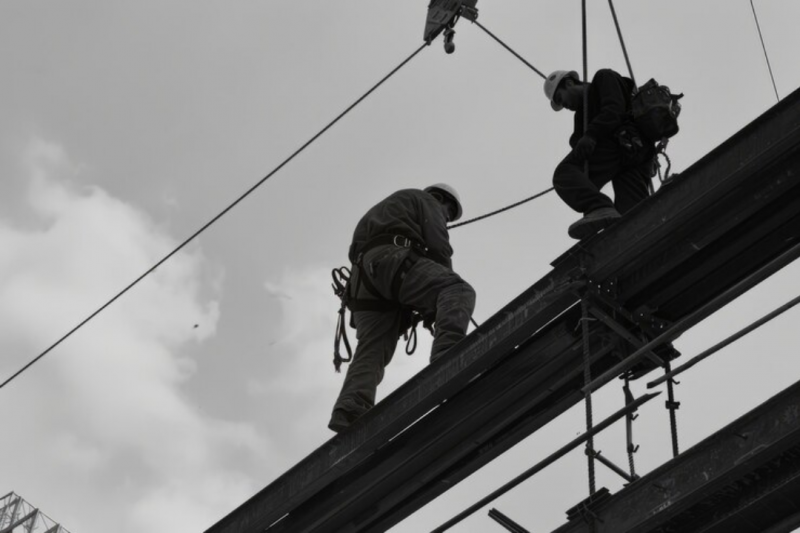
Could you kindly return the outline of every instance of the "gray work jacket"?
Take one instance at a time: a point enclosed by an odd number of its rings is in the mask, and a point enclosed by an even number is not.
[[[354,264],[359,253],[363,251],[364,245],[374,238],[385,235],[400,235],[425,246],[428,250],[426,257],[451,269],[453,251],[449,241],[445,208],[433,196],[419,189],[404,189],[394,193],[374,206],[362,217],[355,229],[349,258]]]

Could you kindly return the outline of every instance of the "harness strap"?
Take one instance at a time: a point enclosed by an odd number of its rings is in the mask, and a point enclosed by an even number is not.
[[[409,356],[415,351],[417,344],[416,326],[420,320],[420,316],[411,309],[402,306],[397,302],[401,285],[407,273],[428,250],[424,245],[400,235],[380,235],[366,243],[353,262],[360,270],[354,291],[350,292],[351,271],[346,267],[333,269],[332,273],[334,293],[340,298],[341,304],[338,315],[334,343],[334,365],[336,372],[340,372],[341,364],[352,362],[353,354],[347,335],[346,309],[350,308],[351,312],[366,311],[382,311],[397,310],[410,314],[406,320],[401,319],[401,330],[407,342],[405,351]],[[409,252],[400,265],[391,283],[391,299],[384,298],[370,280],[363,263],[364,254],[375,247],[389,244],[404,248],[409,248]],[[356,297],[362,284],[375,299],[360,299]],[[346,358],[341,356],[340,347],[343,343],[348,354]],[[351,254],[357,249],[355,242],[351,247]],[[410,328],[410,333],[406,332]]]
[[[364,286],[370,294],[379,300],[396,302],[398,300],[400,287],[407,273],[419,259],[427,254],[428,249],[422,244],[414,240],[401,235],[384,234],[369,240],[361,249],[354,262],[362,271],[358,279],[359,284],[363,282]],[[403,248],[408,248],[409,252],[399,267],[392,281],[390,291],[391,301],[384,298],[372,283],[365,271],[363,260],[366,253],[378,246],[391,245]],[[356,287],[356,296],[358,293],[358,287]]]
[[[405,248],[412,248],[417,250],[419,254],[424,256],[428,254],[428,249],[424,243],[400,234],[381,234],[367,241],[357,241],[352,243],[348,252],[348,257],[353,264],[357,263],[359,254],[365,254],[374,248],[378,246],[391,244],[398,247]]]

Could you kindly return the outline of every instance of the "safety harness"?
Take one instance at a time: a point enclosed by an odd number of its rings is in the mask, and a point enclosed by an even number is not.
[[[334,342],[334,357],[333,361],[336,372],[340,372],[341,364],[352,362],[352,349],[347,336],[346,309],[352,312],[367,311],[383,312],[395,310],[401,311],[400,329],[397,336],[402,335],[407,342],[405,352],[409,355],[414,354],[417,344],[416,326],[424,317],[416,310],[398,303],[400,287],[407,273],[421,257],[426,257],[428,250],[425,245],[401,235],[387,234],[375,237],[362,245],[357,242],[352,244],[349,256],[355,259],[352,264],[360,269],[355,286],[351,288],[352,272],[346,267],[335,268],[332,272],[334,294],[340,298],[341,304],[339,309]],[[392,298],[388,299],[381,295],[369,278],[363,260],[366,253],[375,248],[384,245],[392,245],[410,250],[400,265],[392,281],[390,291]],[[373,298],[356,298],[362,285]],[[342,342],[347,352],[347,358],[341,356],[340,348]],[[432,321],[426,319],[424,323],[426,328],[432,331]],[[355,327],[351,314],[351,327]]]

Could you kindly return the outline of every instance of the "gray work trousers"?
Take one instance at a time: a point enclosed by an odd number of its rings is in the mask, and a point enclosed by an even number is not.
[[[424,257],[418,260],[405,275],[400,286],[397,301],[402,305],[414,308],[424,316],[435,314],[435,333],[430,359],[434,360],[464,337],[475,305],[475,292],[471,286],[452,270]],[[333,411],[343,410],[349,419],[354,420],[374,406],[377,387],[383,378],[385,366],[391,361],[400,335],[401,312],[397,310],[381,311],[359,311],[352,314],[356,329],[357,346]],[[377,291],[386,299],[391,299],[391,286],[398,269],[408,253],[408,249],[387,245],[378,247],[366,253],[363,263],[366,273],[354,265],[352,269],[351,288],[359,287],[358,276],[367,275]],[[361,282],[357,299],[372,299],[372,297]]]

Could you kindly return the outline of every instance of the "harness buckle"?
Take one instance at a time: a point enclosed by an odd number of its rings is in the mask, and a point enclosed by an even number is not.
[[[409,239],[403,236],[399,235],[395,235],[393,238],[392,243],[396,246],[404,248],[410,248],[412,245],[412,241]],[[397,241],[399,240],[397,239],[402,239],[402,243]]]

